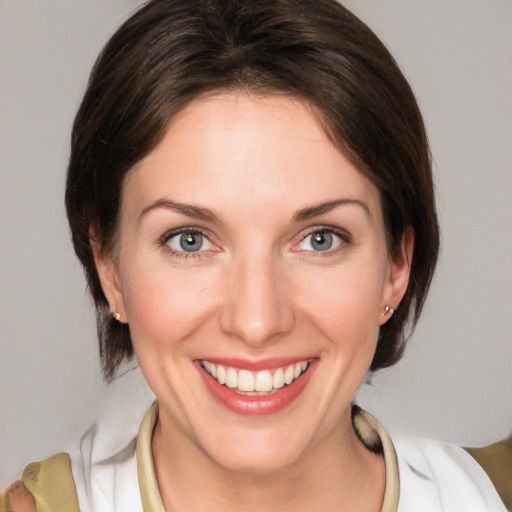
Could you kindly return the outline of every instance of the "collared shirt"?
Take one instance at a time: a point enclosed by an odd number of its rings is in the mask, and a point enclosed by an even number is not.
[[[24,473],[24,482],[35,497],[39,512],[50,512],[58,509],[85,512],[164,512],[154,468],[150,441],[158,418],[158,405],[137,372],[130,373],[129,378],[120,379],[116,386],[124,396],[130,396],[129,408],[107,407],[105,412],[69,451],[69,455],[59,454],[43,462],[30,465]],[[411,439],[392,442],[382,425],[368,413],[359,409],[354,414],[354,426],[359,437],[371,449],[378,442],[384,455],[386,470],[386,485],[382,512],[507,512],[491,481],[477,462],[463,449],[455,445],[431,440]],[[67,493],[55,489],[56,478],[51,474],[56,468],[67,473],[66,481],[74,482],[76,488]],[[114,393],[113,404],[119,404],[119,395]],[[61,505],[64,493],[70,504]],[[59,506],[51,506],[54,499]]]
[[[114,401],[119,404],[119,396],[131,396],[130,407],[122,413],[118,411],[98,422],[81,441],[81,449],[72,453],[73,471],[77,482],[77,475],[81,471],[81,482],[78,491],[82,512],[114,512],[119,509],[128,512],[143,512],[163,510],[153,467],[150,440],[157,415],[154,407],[145,415],[154,399],[139,373],[137,369],[112,384],[119,387],[120,393],[113,389]],[[391,439],[382,425],[370,415],[362,411],[360,425],[367,425],[368,432],[357,432],[359,436],[369,438],[368,431],[373,429],[381,441],[386,464],[386,501],[382,512],[507,512],[492,483],[483,469],[464,449],[456,445],[427,439]],[[142,420],[142,424],[136,447],[135,440]],[[142,504],[144,500],[151,505],[144,510]],[[118,435],[123,424],[123,436]],[[137,456],[141,462],[137,471]]]

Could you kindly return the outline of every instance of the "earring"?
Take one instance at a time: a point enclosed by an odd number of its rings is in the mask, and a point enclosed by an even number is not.
[[[120,321],[121,315],[119,312],[115,311],[113,311],[112,314],[113,318],[117,321]]]
[[[384,308],[384,311],[383,315],[385,316],[389,314],[391,316],[393,315],[394,311],[395,310],[388,305],[387,304]]]

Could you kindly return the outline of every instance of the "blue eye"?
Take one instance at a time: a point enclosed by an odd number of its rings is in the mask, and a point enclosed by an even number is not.
[[[180,252],[193,253],[210,249],[212,246],[211,242],[199,231],[186,231],[172,235],[166,240],[167,245],[175,251]]]
[[[311,233],[304,237],[304,239],[300,242],[299,247],[302,250],[308,251],[323,252],[335,249],[341,245],[342,239],[330,230],[319,230]]]

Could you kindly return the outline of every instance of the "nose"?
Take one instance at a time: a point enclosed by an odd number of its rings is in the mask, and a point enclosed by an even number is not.
[[[260,258],[253,256],[231,263],[229,271],[229,276],[226,283],[227,291],[221,314],[221,329],[228,335],[237,337],[250,347],[257,348],[279,339],[292,330],[295,322],[292,299],[285,275],[284,269],[280,268],[278,263],[272,261],[272,257]]]

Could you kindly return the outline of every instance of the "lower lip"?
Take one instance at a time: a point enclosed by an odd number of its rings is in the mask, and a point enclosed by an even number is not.
[[[198,361],[196,365],[206,387],[216,401],[220,403],[231,411],[238,414],[244,415],[261,416],[274,414],[284,409],[296,399],[306,387],[316,367],[317,360],[314,360],[309,363],[308,368],[303,374],[289,385],[283,387],[269,395],[255,396],[240,395],[226,386],[220,384],[206,372]]]

